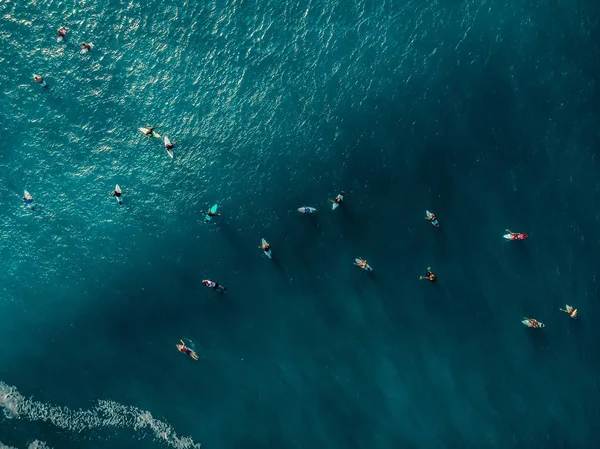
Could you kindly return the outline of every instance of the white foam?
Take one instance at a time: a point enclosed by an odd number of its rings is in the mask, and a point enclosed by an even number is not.
[[[108,400],[99,400],[96,406],[88,410],[72,410],[66,407],[56,406],[40,402],[22,396],[15,387],[0,382],[0,408],[6,417],[12,419],[27,419],[33,421],[39,421],[48,422],[62,429],[80,433],[94,429],[109,428],[128,428],[138,432],[147,430],[153,435],[155,439],[163,442],[176,449],[199,449],[201,444],[194,442],[191,437],[178,437],[173,428],[167,423],[152,417],[150,412]],[[45,443],[36,441],[28,449],[48,449]],[[0,449],[5,449],[1,445]]]
[[[34,441],[28,445],[27,449],[52,449],[45,442],[36,440]],[[0,444],[0,449],[16,449],[16,448],[9,446],[4,445],[1,441]]]

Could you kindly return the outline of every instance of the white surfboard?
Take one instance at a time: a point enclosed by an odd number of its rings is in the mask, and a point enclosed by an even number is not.
[[[427,219],[429,219],[433,226],[438,227],[439,227],[439,222],[437,221],[437,217],[435,220],[431,221],[431,219],[434,215],[433,213],[427,210],[426,211],[426,215]]]
[[[63,41],[64,39],[64,37],[59,35],[57,38],[57,42],[59,42],[59,43]]]
[[[511,235],[513,234],[505,234],[503,237],[508,240],[514,240],[513,236]]]
[[[86,48],[81,48],[80,53],[81,54],[85,54],[89,52],[90,50]],[[91,41],[88,45],[93,49],[94,47],[94,45]]]
[[[24,190],[24,196],[25,200],[33,200],[33,198],[31,194],[26,190]]]
[[[300,212],[304,214],[305,213],[311,214],[312,213],[316,212],[316,208],[312,207],[306,206],[305,207],[301,207],[297,209]]]
[[[172,158],[174,157],[173,152],[172,150],[167,148],[167,145],[171,145],[171,143],[168,137],[164,136],[164,142],[165,148],[169,156]]]
[[[525,318],[526,319],[522,320],[522,323],[528,327],[529,327],[533,328],[534,327],[530,324],[529,319]],[[539,328],[542,328],[546,326],[542,323],[543,322],[538,321]]]
[[[270,259],[272,258],[272,252],[270,248],[268,251],[264,251],[265,255]],[[261,247],[262,247],[268,244],[268,243],[263,237],[261,240]]]
[[[149,129],[147,128],[142,127],[138,128],[140,132],[141,132],[148,137],[151,137],[147,133]],[[159,137],[161,137],[160,134],[159,134],[154,131],[152,133],[152,137],[161,138]]]
[[[334,201],[332,205],[332,210],[336,210],[339,205],[340,204]],[[336,198],[337,199],[343,200],[343,195],[338,194]]]
[[[118,193],[122,194],[122,191],[119,185],[117,184],[115,187],[115,191]],[[120,197],[115,196],[116,199],[119,205],[122,205],[122,196]]]

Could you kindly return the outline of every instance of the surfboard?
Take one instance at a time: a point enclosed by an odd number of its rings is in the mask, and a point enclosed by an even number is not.
[[[117,184],[115,187],[115,191],[122,194],[122,191],[119,185]],[[122,202],[121,197],[115,197],[119,205],[122,205]]]
[[[80,54],[85,54],[90,51],[90,50],[86,48],[82,48],[80,51]],[[88,44],[91,48],[92,49],[94,48],[94,44],[91,42]]]
[[[270,248],[268,251],[264,251],[265,255],[270,259],[272,258],[272,252]],[[268,244],[268,243],[263,237],[261,240],[261,247]]]
[[[211,213],[216,214],[218,210],[218,205],[216,204],[214,204],[209,210]],[[210,215],[206,214],[205,217],[204,221],[205,223],[209,223],[210,222],[212,218]]]
[[[62,42],[64,39],[64,37],[59,35],[57,38],[57,42]]]
[[[429,220],[430,219],[434,216],[431,212],[427,210],[426,212],[426,216]],[[430,222],[436,227],[439,227],[439,223],[437,219],[434,220]]]
[[[148,137],[151,137],[146,134],[148,130],[148,128],[144,128],[142,127],[138,128],[140,132],[141,132]],[[162,136],[154,131],[152,133],[152,137],[160,138]]]
[[[308,214],[316,212],[316,208],[305,206],[307,207],[301,207],[297,209],[299,212],[304,213],[308,213]]]
[[[332,206],[332,210],[338,209],[337,208],[339,205],[339,203],[335,202],[333,202]],[[343,196],[338,194],[336,198],[337,199],[342,199],[343,201]]]
[[[30,193],[26,190],[24,190],[24,194],[25,202],[29,202],[33,201],[33,198]]]
[[[42,86],[40,87],[47,87],[47,84],[45,80],[41,80],[43,81],[42,82],[37,84],[39,84]],[[34,74],[33,74],[33,78],[35,82],[35,79],[38,75]],[[37,83],[37,80],[36,82]]]
[[[365,268],[359,267],[360,268],[366,271],[372,271],[372,268],[367,263],[367,266]],[[355,262],[357,265],[362,262],[362,260],[358,258],[355,258]]]
[[[513,236],[511,235],[513,234],[505,234],[503,237],[508,240],[514,240]]]
[[[528,327],[534,328],[530,325],[529,319],[525,318],[526,319],[522,320],[522,323]],[[546,326],[541,322],[538,321],[539,328],[542,328]]]
[[[171,149],[167,149],[167,145],[170,145],[171,143],[168,137],[164,136],[164,142],[165,148],[169,156],[172,158],[174,157],[173,152]]]

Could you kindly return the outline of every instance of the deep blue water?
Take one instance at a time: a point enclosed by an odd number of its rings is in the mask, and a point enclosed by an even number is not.
[[[600,420],[598,334],[593,324],[599,317],[596,255],[599,243],[600,6],[595,1],[352,1],[310,0],[306,2],[256,1],[13,1],[0,2],[0,202],[1,218],[0,273],[0,445],[16,447],[91,448],[195,447],[232,449],[369,448],[594,448]],[[171,160],[157,139],[146,139],[136,129],[149,123],[178,143]],[[175,350],[179,338],[191,340],[202,359],[196,363]],[[205,226],[200,209],[219,202],[223,215]],[[207,277],[228,286],[228,295],[219,297],[200,283]],[[522,244],[501,239],[506,227],[532,236]],[[367,258],[375,271],[369,275],[351,265],[357,255]],[[257,246],[262,236],[273,244],[274,261],[267,260]],[[519,321],[529,315],[546,323],[544,330],[526,329]],[[347,193],[344,205],[333,213],[328,202],[341,188]],[[579,307],[580,320],[571,320],[557,309],[567,303]],[[437,285],[417,280],[428,265],[439,275]],[[442,225],[438,230],[423,220],[425,209],[436,211]],[[121,208],[108,194],[118,182],[126,193]],[[35,211],[25,208],[20,199],[25,188],[35,196]],[[295,209],[306,204],[318,208],[316,216],[300,216]],[[51,87],[45,90],[31,81],[33,72],[44,76]],[[56,28],[68,26],[67,42],[56,43]],[[82,40],[96,44],[87,56],[78,53]]]

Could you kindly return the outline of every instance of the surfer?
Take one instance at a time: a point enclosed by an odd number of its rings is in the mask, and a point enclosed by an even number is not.
[[[88,44],[84,42],[81,45],[82,48],[81,49],[82,52],[88,52],[92,50],[92,47]]]
[[[510,236],[510,240],[524,240],[528,238],[529,236],[526,234],[521,233],[517,233],[513,232],[508,229],[506,229],[506,232],[508,232]]]
[[[213,212],[213,208],[212,207],[208,209],[208,211],[202,213],[210,217],[216,216],[218,216],[222,215],[218,212]]]
[[[259,248],[263,249],[265,253],[268,253],[270,251],[271,247],[271,245],[265,241]]]
[[[65,38],[67,33],[67,28],[63,26],[59,30],[58,28],[57,35],[58,39],[61,40]]]
[[[120,198],[123,194],[123,192],[122,191],[114,190],[111,194],[111,196],[115,196],[118,201],[119,205],[122,205],[122,202]]]
[[[180,340],[181,344],[177,344],[176,346],[179,351],[188,355],[193,359],[195,360],[199,360],[199,358],[195,352],[191,349],[186,346],[183,340]]]
[[[578,310],[571,306],[567,304],[565,309],[560,308],[560,310],[566,313],[568,313],[571,318],[576,319],[578,315]]]
[[[227,291],[227,288],[213,281],[209,280],[203,280],[204,285],[217,291],[222,293]]]
[[[153,134],[155,127],[151,127],[147,125],[146,128],[145,132],[144,130],[145,135],[149,137],[153,137]]]
[[[427,220],[437,227],[440,224],[437,222],[437,218],[436,215],[432,212],[427,211],[427,216],[424,218]]]
[[[168,152],[168,150],[172,150],[177,142],[175,141],[173,142],[165,143],[165,148]]]
[[[27,192],[25,192],[23,199],[24,203],[29,206],[31,210],[34,210],[33,201],[33,197]]]
[[[534,328],[541,328],[545,327],[545,325],[537,320],[533,318],[525,318],[523,321],[523,322],[527,327]]]
[[[364,270],[366,270],[368,265],[367,260],[365,259],[356,258],[355,265],[359,267]]]
[[[436,280],[436,275],[431,271],[431,267],[427,267],[427,270],[425,276],[420,276],[419,278],[420,280],[425,279],[430,280],[428,281],[435,282]]]
[[[35,82],[39,84],[41,84],[42,87],[48,87],[48,85],[42,77],[38,75],[34,75],[33,77]]]
[[[343,200],[344,193],[342,190],[335,199],[331,200],[330,201],[335,204],[339,205],[341,204]]]

